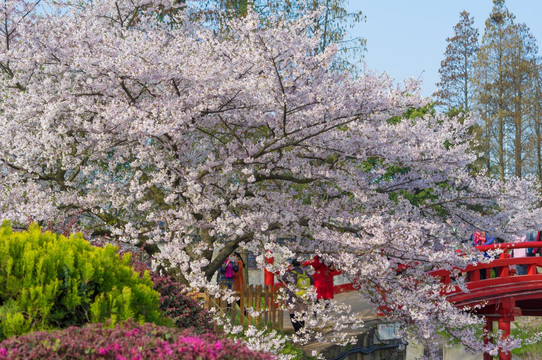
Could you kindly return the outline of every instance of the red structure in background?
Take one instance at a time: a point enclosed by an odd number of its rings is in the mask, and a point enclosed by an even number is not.
[[[490,245],[477,247],[481,252],[493,249],[503,249],[499,258],[489,263],[481,263],[469,266],[462,271],[463,276],[467,276],[465,283],[470,292],[466,293],[457,288],[446,294],[447,299],[457,307],[471,306],[486,304],[481,308],[476,310],[477,314],[485,316],[486,320],[485,329],[489,333],[493,332],[493,322],[497,320],[499,329],[503,331],[503,338],[510,336],[510,323],[518,316],[542,316],[542,274],[537,274],[537,267],[542,267],[542,257],[531,257],[511,258],[507,251],[516,248],[542,248],[542,242],[522,242]],[[445,284],[451,284],[451,278],[449,272],[442,270],[436,270],[429,273],[434,276],[439,276]],[[480,273],[481,269],[495,269],[498,274],[497,278],[480,279]],[[510,269],[514,265],[527,265],[527,275],[517,275]],[[499,351],[499,360],[511,360],[510,352]],[[484,353],[484,360],[493,360],[492,356]],[[488,343],[490,339],[486,337],[484,341]]]
[[[485,304],[485,306],[476,310],[477,315],[485,316],[486,321],[484,328],[488,333],[492,333],[494,322],[498,322],[498,328],[503,331],[503,338],[507,338],[510,334],[510,324],[518,316],[542,316],[542,274],[538,274],[537,267],[542,267],[542,257],[527,257],[511,258],[508,251],[517,248],[542,248],[542,242],[523,242],[519,243],[509,243],[478,246],[477,249],[484,252],[490,250],[499,249],[503,250],[498,259],[494,260],[489,263],[479,263],[475,265],[470,265],[465,269],[461,270],[462,275],[466,277],[466,287],[470,290],[467,294],[458,287],[446,294],[447,299],[457,307],[473,306]],[[434,276],[440,277],[445,284],[451,284],[452,280],[449,272],[445,270],[434,270],[427,273]],[[334,293],[356,290],[352,283],[334,286]],[[498,277],[485,279],[480,279],[480,269],[488,272],[492,269],[496,270]],[[511,267],[516,265],[525,265],[527,269],[527,275],[517,275]],[[274,274],[265,270],[265,285],[273,284]],[[499,360],[511,360],[511,352],[499,351]],[[484,360],[493,360],[492,356],[484,353]],[[493,340],[489,337],[485,337],[483,342],[488,343]],[[274,259],[270,256],[266,261],[272,264]],[[281,283],[274,286],[280,287]]]
[[[271,272],[266,269],[264,269],[264,284],[267,286],[273,286],[274,284],[274,273]],[[275,263],[274,262],[274,257],[271,257],[272,253],[271,251],[267,250],[266,257],[266,263],[271,264]]]

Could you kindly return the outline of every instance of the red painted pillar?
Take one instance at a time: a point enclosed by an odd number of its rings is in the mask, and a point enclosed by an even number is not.
[[[273,286],[274,284],[274,274],[266,269],[264,269],[264,284],[267,286]],[[266,262],[270,264],[273,264],[274,262],[274,258],[269,256],[272,255],[272,252],[268,250],[266,254]]]
[[[500,317],[499,320],[499,329],[503,331],[502,338],[504,339],[510,336],[510,320],[506,318]],[[499,360],[511,360],[511,353],[508,351],[506,352],[499,350]]]
[[[484,330],[488,332],[484,336],[484,344],[487,344],[493,342],[491,335],[493,332],[493,319],[488,317],[485,318],[485,323]],[[488,353],[484,353],[483,358],[483,360],[493,360],[493,356],[489,355]]]

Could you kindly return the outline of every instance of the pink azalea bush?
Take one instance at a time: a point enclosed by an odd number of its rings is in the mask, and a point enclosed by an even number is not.
[[[177,327],[182,328],[192,328],[199,332],[206,332],[212,330],[212,326],[210,314],[194,299],[188,295],[185,287],[181,284],[175,281],[173,277],[165,275],[161,275],[153,273],[150,277],[154,284],[154,289],[160,293],[160,308],[164,316],[172,320]]]
[[[134,360],[150,359],[217,360],[262,360],[273,359],[272,355],[253,351],[249,349],[241,343],[228,339],[221,338],[212,334],[197,334],[189,330],[182,330],[159,326],[148,323],[141,325],[131,320],[111,328],[100,324],[93,324],[83,327],[71,327],[50,332],[36,332],[17,337],[13,337],[0,343],[0,360],[15,359],[29,359],[50,360],[62,358],[67,359]]]

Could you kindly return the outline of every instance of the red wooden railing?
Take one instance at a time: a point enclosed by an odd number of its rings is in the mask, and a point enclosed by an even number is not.
[[[509,283],[508,277],[513,276],[518,276],[511,267],[514,265],[525,265],[527,269],[527,275],[537,275],[537,266],[542,268],[542,257],[524,257],[512,258],[508,251],[519,248],[542,248],[542,242],[523,242],[521,243],[507,243],[481,246],[475,247],[480,251],[484,251],[499,249],[503,250],[498,259],[495,259],[488,263],[479,263],[468,266],[460,272],[466,276],[466,283],[472,283],[484,280],[480,278],[480,270],[488,270],[492,269],[496,270],[498,278],[502,280],[497,283]],[[428,274],[441,277],[443,282],[448,285],[451,281],[450,274],[447,270],[433,270]],[[485,280],[495,280],[488,277]]]
[[[499,329],[503,331],[503,337],[508,337],[510,333],[510,322],[514,320],[514,317],[523,315],[542,316],[542,274],[538,274],[537,267],[542,267],[542,256],[512,258],[509,251],[519,248],[527,248],[542,249],[542,242],[523,242],[519,243],[506,243],[481,246],[475,248],[484,252],[490,250],[501,249],[502,253],[495,259],[488,263],[479,263],[467,266],[459,271],[464,278],[468,292],[463,292],[457,285],[445,294],[448,300],[460,307],[484,303],[486,306],[477,312],[486,316],[485,330],[493,332],[493,320],[498,321]],[[452,284],[452,276],[448,270],[434,270],[427,273],[433,276],[440,277],[442,282],[448,285]],[[351,283],[333,287],[336,293],[355,289]],[[514,268],[518,265],[526,265],[527,275],[517,275]],[[498,360],[510,360],[511,356],[509,352],[500,351]],[[492,268],[496,271],[496,277],[490,278],[489,273]],[[480,270],[486,270],[486,279],[481,279]],[[491,360],[494,358],[488,354],[484,354],[484,360]],[[490,341],[486,337],[485,342]]]
[[[523,242],[519,243],[507,243],[476,247],[481,251],[486,251],[496,249],[502,249],[503,251],[498,258],[488,263],[480,263],[468,266],[460,271],[465,281],[468,292],[464,292],[457,286],[445,294],[448,300],[460,308],[467,305],[486,304],[476,312],[486,316],[485,328],[490,334],[493,330],[493,321],[498,321],[499,329],[503,331],[503,338],[510,336],[510,324],[516,316],[528,315],[535,316],[542,316],[542,274],[538,274],[537,267],[542,267],[542,257],[537,256],[512,258],[508,251],[519,248],[531,248],[538,249],[542,248],[542,242]],[[452,284],[452,278],[449,272],[444,270],[433,270],[429,274],[440,277],[445,284]],[[527,271],[526,275],[518,275],[514,268],[518,265],[524,265]],[[499,360],[511,360],[510,352],[499,351]],[[480,270],[485,270],[487,275],[485,279],[481,279]],[[496,274],[494,278],[489,277],[490,269],[494,269]],[[492,356],[484,353],[484,360],[493,360]],[[486,337],[485,342],[490,341]]]

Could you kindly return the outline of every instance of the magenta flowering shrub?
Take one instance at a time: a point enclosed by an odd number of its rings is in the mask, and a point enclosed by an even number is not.
[[[160,306],[163,316],[173,320],[176,326],[180,328],[193,328],[199,332],[207,332],[212,330],[212,320],[210,314],[194,299],[188,295],[185,287],[181,284],[175,281],[173,277],[166,275],[160,275],[153,273],[150,277],[154,284],[154,290],[160,293]]]
[[[13,337],[0,343],[0,360],[24,359],[28,360],[79,359],[122,360],[141,360],[145,359],[162,360],[171,360],[176,359],[193,360],[270,360],[274,357],[269,354],[252,351],[240,342],[222,338],[212,334],[197,334],[189,330],[183,330],[154,325],[149,323],[140,325],[131,320],[111,328],[100,324],[91,324],[84,327],[71,327],[50,332],[36,332],[17,337]]]

